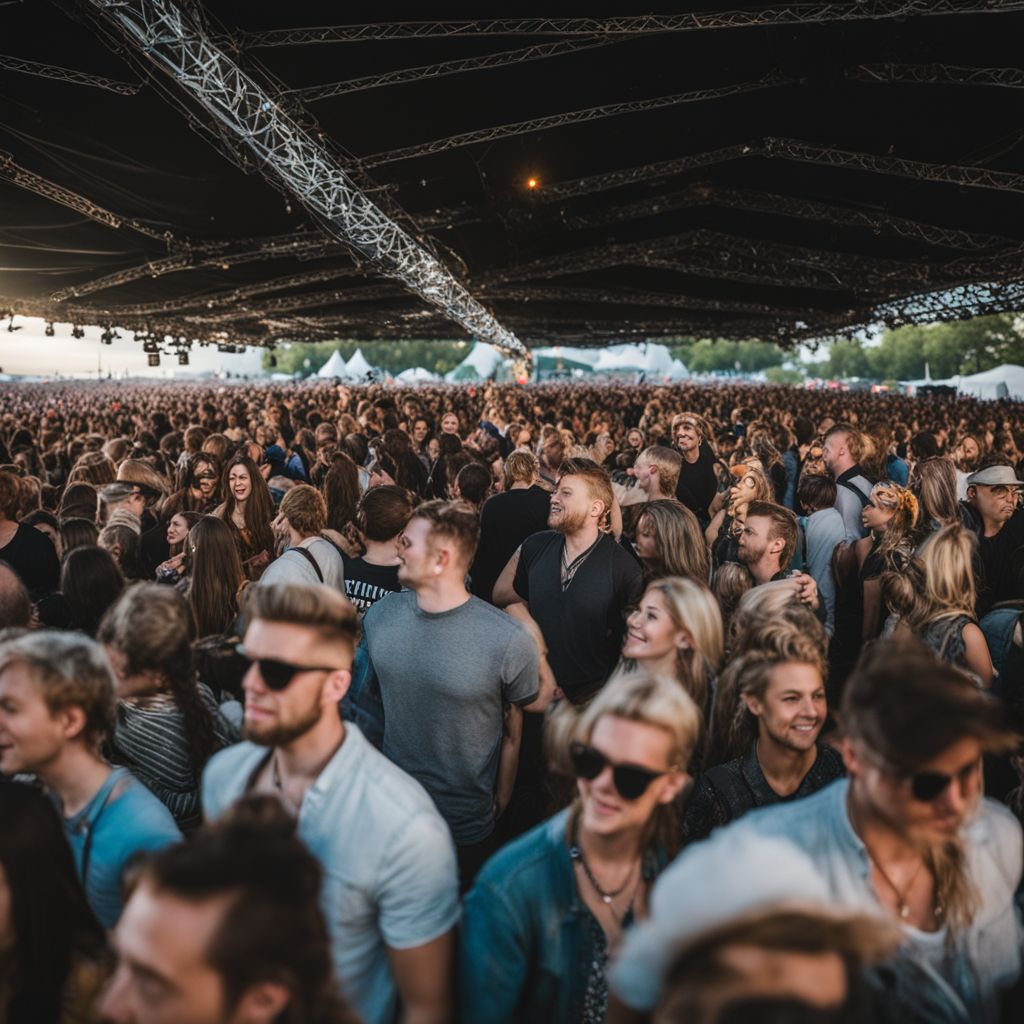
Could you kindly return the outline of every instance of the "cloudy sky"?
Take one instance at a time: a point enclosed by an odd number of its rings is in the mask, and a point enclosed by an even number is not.
[[[207,371],[252,374],[261,372],[261,352],[252,349],[240,355],[221,354],[214,348],[195,347],[190,354],[190,366],[179,368],[175,356],[162,356],[160,368],[150,368],[141,343],[134,342],[130,332],[121,332],[123,336],[108,347],[100,342],[101,328],[86,326],[84,339],[72,339],[70,324],[55,324],[55,337],[44,336],[44,320],[15,316],[14,325],[22,328],[11,333],[7,331],[7,321],[0,322],[0,372],[7,374],[77,377],[115,375],[173,378],[175,372],[194,373]]]

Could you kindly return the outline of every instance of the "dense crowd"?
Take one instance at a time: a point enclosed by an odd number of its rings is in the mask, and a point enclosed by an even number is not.
[[[319,382],[289,385],[112,384],[10,385],[0,397],[0,1022],[180,1024],[624,1022],[984,1022],[1021,1020],[1024,617],[1024,405],[760,387],[555,384],[392,388]]]

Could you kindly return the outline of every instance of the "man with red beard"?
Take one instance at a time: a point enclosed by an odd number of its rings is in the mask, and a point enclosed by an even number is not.
[[[601,687],[618,661],[628,609],[638,601],[643,591],[642,568],[604,528],[614,502],[608,473],[590,459],[578,458],[562,462],[557,487],[551,498],[548,525],[552,529],[529,536],[510,560],[497,583],[492,598],[500,607],[523,601],[540,628],[548,649],[548,660],[560,689],[572,703],[583,703]]]
[[[432,1024],[450,1019],[452,994],[450,980],[454,927],[459,912],[455,853],[447,826],[422,786],[372,747],[353,723],[342,721],[338,707],[349,686],[358,622],[355,608],[336,591],[323,585],[284,584],[256,588],[247,608],[249,622],[240,651],[252,662],[244,678],[246,742],[224,750],[210,761],[204,773],[202,796],[207,820],[214,819],[246,792],[273,793],[298,820],[298,835],[323,865],[325,876],[321,899],[332,941],[335,971],[347,998],[368,1024],[393,1022],[400,999],[406,1024]]]

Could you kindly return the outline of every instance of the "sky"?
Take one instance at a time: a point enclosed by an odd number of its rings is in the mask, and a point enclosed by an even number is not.
[[[71,323],[56,323],[54,337],[45,337],[45,322],[40,318],[14,317],[14,326],[22,329],[9,333],[6,321],[0,323],[0,373],[16,375],[36,375],[46,377],[95,377],[99,375],[157,377],[166,379],[210,371],[244,375],[261,373],[262,351],[254,349],[235,355],[218,352],[215,347],[191,349],[189,367],[179,367],[175,355],[161,356],[161,367],[148,367],[148,356],[142,351],[142,342],[133,342],[131,332],[121,331],[122,337],[109,346],[100,343],[101,327],[86,327],[84,339],[71,339]]]

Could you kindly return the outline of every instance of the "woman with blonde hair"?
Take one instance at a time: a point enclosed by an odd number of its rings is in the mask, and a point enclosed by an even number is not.
[[[657,579],[649,583],[637,607],[628,618],[622,653],[622,666],[631,672],[639,669],[676,679],[706,717],[710,709],[710,692],[723,658],[723,626],[718,604],[707,585],[692,578],[675,576]]]
[[[644,504],[637,524],[635,550],[643,565],[646,575],[652,579],[664,576],[687,576],[705,583],[710,577],[710,553],[695,515],[677,500],[661,499]]]
[[[882,606],[880,578],[885,571],[900,571],[914,554],[919,511],[918,501],[911,491],[891,481],[876,483],[870,493],[869,503],[862,510],[863,521],[869,532],[868,536],[857,541],[855,546],[862,600],[862,628],[861,639],[865,642],[877,638],[882,624]]]
[[[753,501],[774,501],[774,487],[762,469],[749,464],[733,467],[733,472],[741,471],[736,482],[729,491],[726,505],[718,510],[704,534],[712,550],[713,564],[717,566],[728,561],[738,561],[738,538],[745,522],[746,510]]]
[[[919,502],[919,520],[921,528],[926,533],[960,522],[956,470],[952,461],[944,456],[935,456],[916,463],[910,473],[908,486]]]
[[[607,1007],[606,973],[609,953],[627,927],[647,915],[649,894],[657,876],[679,847],[679,797],[688,779],[688,765],[700,733],[701,716],[691,697],[671,679],[641,672],[615,674],[581,715],[568,750],[578,788],[573,804],[502,849],[482,869],[464,903],[459,968],[461,1019],[486,1024],[516,1020],[533,1021],[604,1020]]]
[[[924,591],[920,605],[906,623],[940,659],[975,676],[985,688],[990,687],[995,673],[986,641],[975,616],[976,588],[973,567],[977,559],[977,540],[973,532],[959,525],[945,527],[934,533],[921,545],[917,555],[924,570]]]

